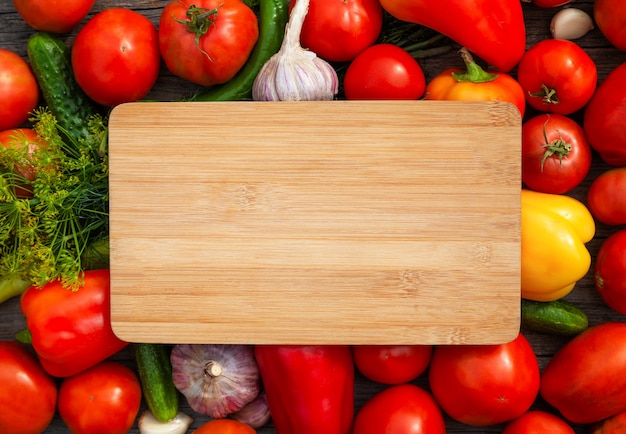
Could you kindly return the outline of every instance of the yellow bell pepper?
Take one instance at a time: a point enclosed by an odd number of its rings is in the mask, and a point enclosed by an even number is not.
[[[562,298],[573,289],[577,281],[586,275],[591,265],[591,256],[585,245],[595,236],[595,222],[587,207],[581,202],[569,196],[543,193],[523,189],[521,196],[521,298],[539,301],[550,301]]]

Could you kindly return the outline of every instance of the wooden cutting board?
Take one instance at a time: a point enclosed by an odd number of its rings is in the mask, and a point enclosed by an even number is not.
[[[116,335],[130,342],[292,344],[487,344],[508,342],[518,334],[520,322],[520,176],[521,119],[515,107],[504,103],[422,101],[306,102],[131,103],[115,107],[110,118],[111,321]]]

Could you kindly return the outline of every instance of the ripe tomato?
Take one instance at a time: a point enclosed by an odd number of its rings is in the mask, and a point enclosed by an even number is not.
[[[528,411],[518,418],[508,423],[503,429],[501,434],[544,434],[548,433],[553,434],[576,434],[572,427],[559,417],[545,411],[535,410],[533,411]]]
[[[592,157],[591,148],[587,142],[582,126],[573,120],[565,116],[557,114],[540,114],[524,122],[522,129],[522,180],[527,187],[533,190],[546,193],[561,194],[568,192],[581,183],[587,175],[591,167]]]
[[[59,414],[73,434],[126,434],[133,425],[141,404],[142,394],[141,386],[137,375],[129,368],[116,362],[104,361],[80,373],[70,377],[66,377],[62,382],[59,390],[58,403]]]
[[[431,390],[436,400],[447,414],[455,420],[474,426],[483,426],[507,422],[524,414],[533,403],[538,393],[540,376],[538,362],[531,346],[524,335],[520,334],[512,342],[500,345],[440,346],[435,347],[429,370],[429,382]]]
[[[626,229],[623,229],[610,235],[602,244],[597,255],[594,271],[594,280],[596,289],[608,306],[622,315],[626,315]]]
[[[72,49],[72,66],[77,82],[89,97],[98,103],[107,106],[113,106],[126,102],[136,101],[146,96],[156,81],[159,73],[160,61],[156,28],[149,19],[137,12],[123,8],[111,8],[98,13],[83,26],[76,36]]]
[[[12,0],[17,12],[27,24],[37,30],[47,32],[60,34],[69,32],[79,24],[91,9],[96,0]]]
[[[353,60],[357,55],[376,41],[381,31],[383,18],[382,7],[378,0],[310,0],[309,9],[304,21],[301,33],[300,40],[302,46],[314,52],[320,57],[329,61],[343,62]],[[295,4],[295,0],[291,0],[291,8]]]
[[[18,127],[28,119],[30,113],[37,105],[39,98],[39,90],[38,83],[28,63],[17,54],[9,50],[0,48],[0,102],[0,131]]]
[[[3,147],[18,149],[24,151],[24,161],[14,167],[14,171],[25,179],[21,181],[33,181],[38,173],[29,160],[31,156],[45,145],[42,140],[33,129],[27,128],[17,128],[19,129],[7,130],[0,132],[0,143]],[[24,197],[32,197],[32,191],[29,191],[26,185],[16,186],[16,195]]]
[[[596,219],[605,224],[610,225],[621,225],[626,224],[626,167],[620,167],[605,171],[592,181],[587,196],[587,202],[589,210]]]
[[[20,344],[10,341],[0,341],[0,394],[0,432],[15,434],[38,434],[44,431],[53,419],[56,410],[57,394],[57,387],[55,381],[44,371],[33,354]]]
[[[622,434],[626,432],[626,411],[625,411],[612,416],[609,418],[597,423],[590,427],[590,434]]]
[[[444,434],[446,430],[442,412],[430,393],[416,385],[409,383],[408,384],[394,385],[376,394],[365,403],[356,415],[352,434],[370,434],[391,433],[414,434]]]
[[[376,44],[365,49],[351,62],[346,71],[344,78],[344,90],[346,99],[357,100],[374,100],[379,99],[398,100],[403,99],[412,100],[420,98],[424,92],[426,84],[424,74],[418,62],[405,50],[393,44]]]
[[[593,13],[595,21],[598,27],[607,40],[620,50],[626,51],[626,4],[621,0],[594,0],[594,6]]]
[[[595,63],[587,53],[578,45],[572,41],[560,39],[545,39],[530,47],[523,56],[518,65],[517,78],[523,89],[528,103],[532,107],[541,111],[566,115],[571,114],[583,108],[591,98],[596,88],[597,80],[597,71]]]
[[[177,0],[169,3],[162,10],[158,35],[160,52],[169,71],[184,79],[203,86],[208,86],[227,82],[243,67],[256,43],[259,33],[257,16],[242,0],[207,0],[185,1]]]
[[[602,323],[590,327],[564,345],[550,360],[544,369],[541,380],[540,394],[550,405],[554,407],[568,420],[574,423],[585,424],[594,423],[626,410],[626,323],[614,321]]]
[[[355,364],[360,373],[370,380],[385,384],[399,384],[408,382],[413,380],[424,373],[430,361],[432,353],[432,346],[428,345],[357,345],[352,347]]]
[[[257,431],[247,424],[230,419],[214,419],[205,423],[193,431],[194,434],[255,434]]]

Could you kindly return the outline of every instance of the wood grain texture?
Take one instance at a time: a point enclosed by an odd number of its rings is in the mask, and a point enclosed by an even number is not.
[[[128,341],[244,343],[350,344],[417,343],[504,343],[515,337],[519,329],[520,236],[520,160],[509,156],[520,149],[521,116],[511,104],[421,101],[336,101],[304,103],[135,103],[117,107],[110,117],[110,209],[112,326],[118,335]],[[503,147],[513,150],[511,154],[500,152]]]

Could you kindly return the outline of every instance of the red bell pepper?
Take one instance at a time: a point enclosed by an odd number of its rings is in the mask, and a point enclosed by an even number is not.
[[[41,288],[29,287],[21,297],[21,309],[26,319],[27,328],[32,338],[32,346],[39,357],[42,366],[51,375],[57,377],[67,377],[78,373],[100,362],[124,348],[128,343],[117,338],[112,330],[110,320],[110,287],[109,270],[94,270],[85,272],[83,285],[76,291],[68,290],[58,281],[50,282]]]
[[[270,345],[268,346],[256,346],[255,352],[268,402],[269,407],[277,434],[347,434],[351,432],[354,413],[354,363],[349,346],[290,346]]]
[[[447,36],[502,72],[507,72],[513,69],[523,56],[526,45],[526,33],[522,7],[520,0],[476,0],[472,1],[462,0],[379,0],[385,10],[398,19],[419,24],[435,30]]]

